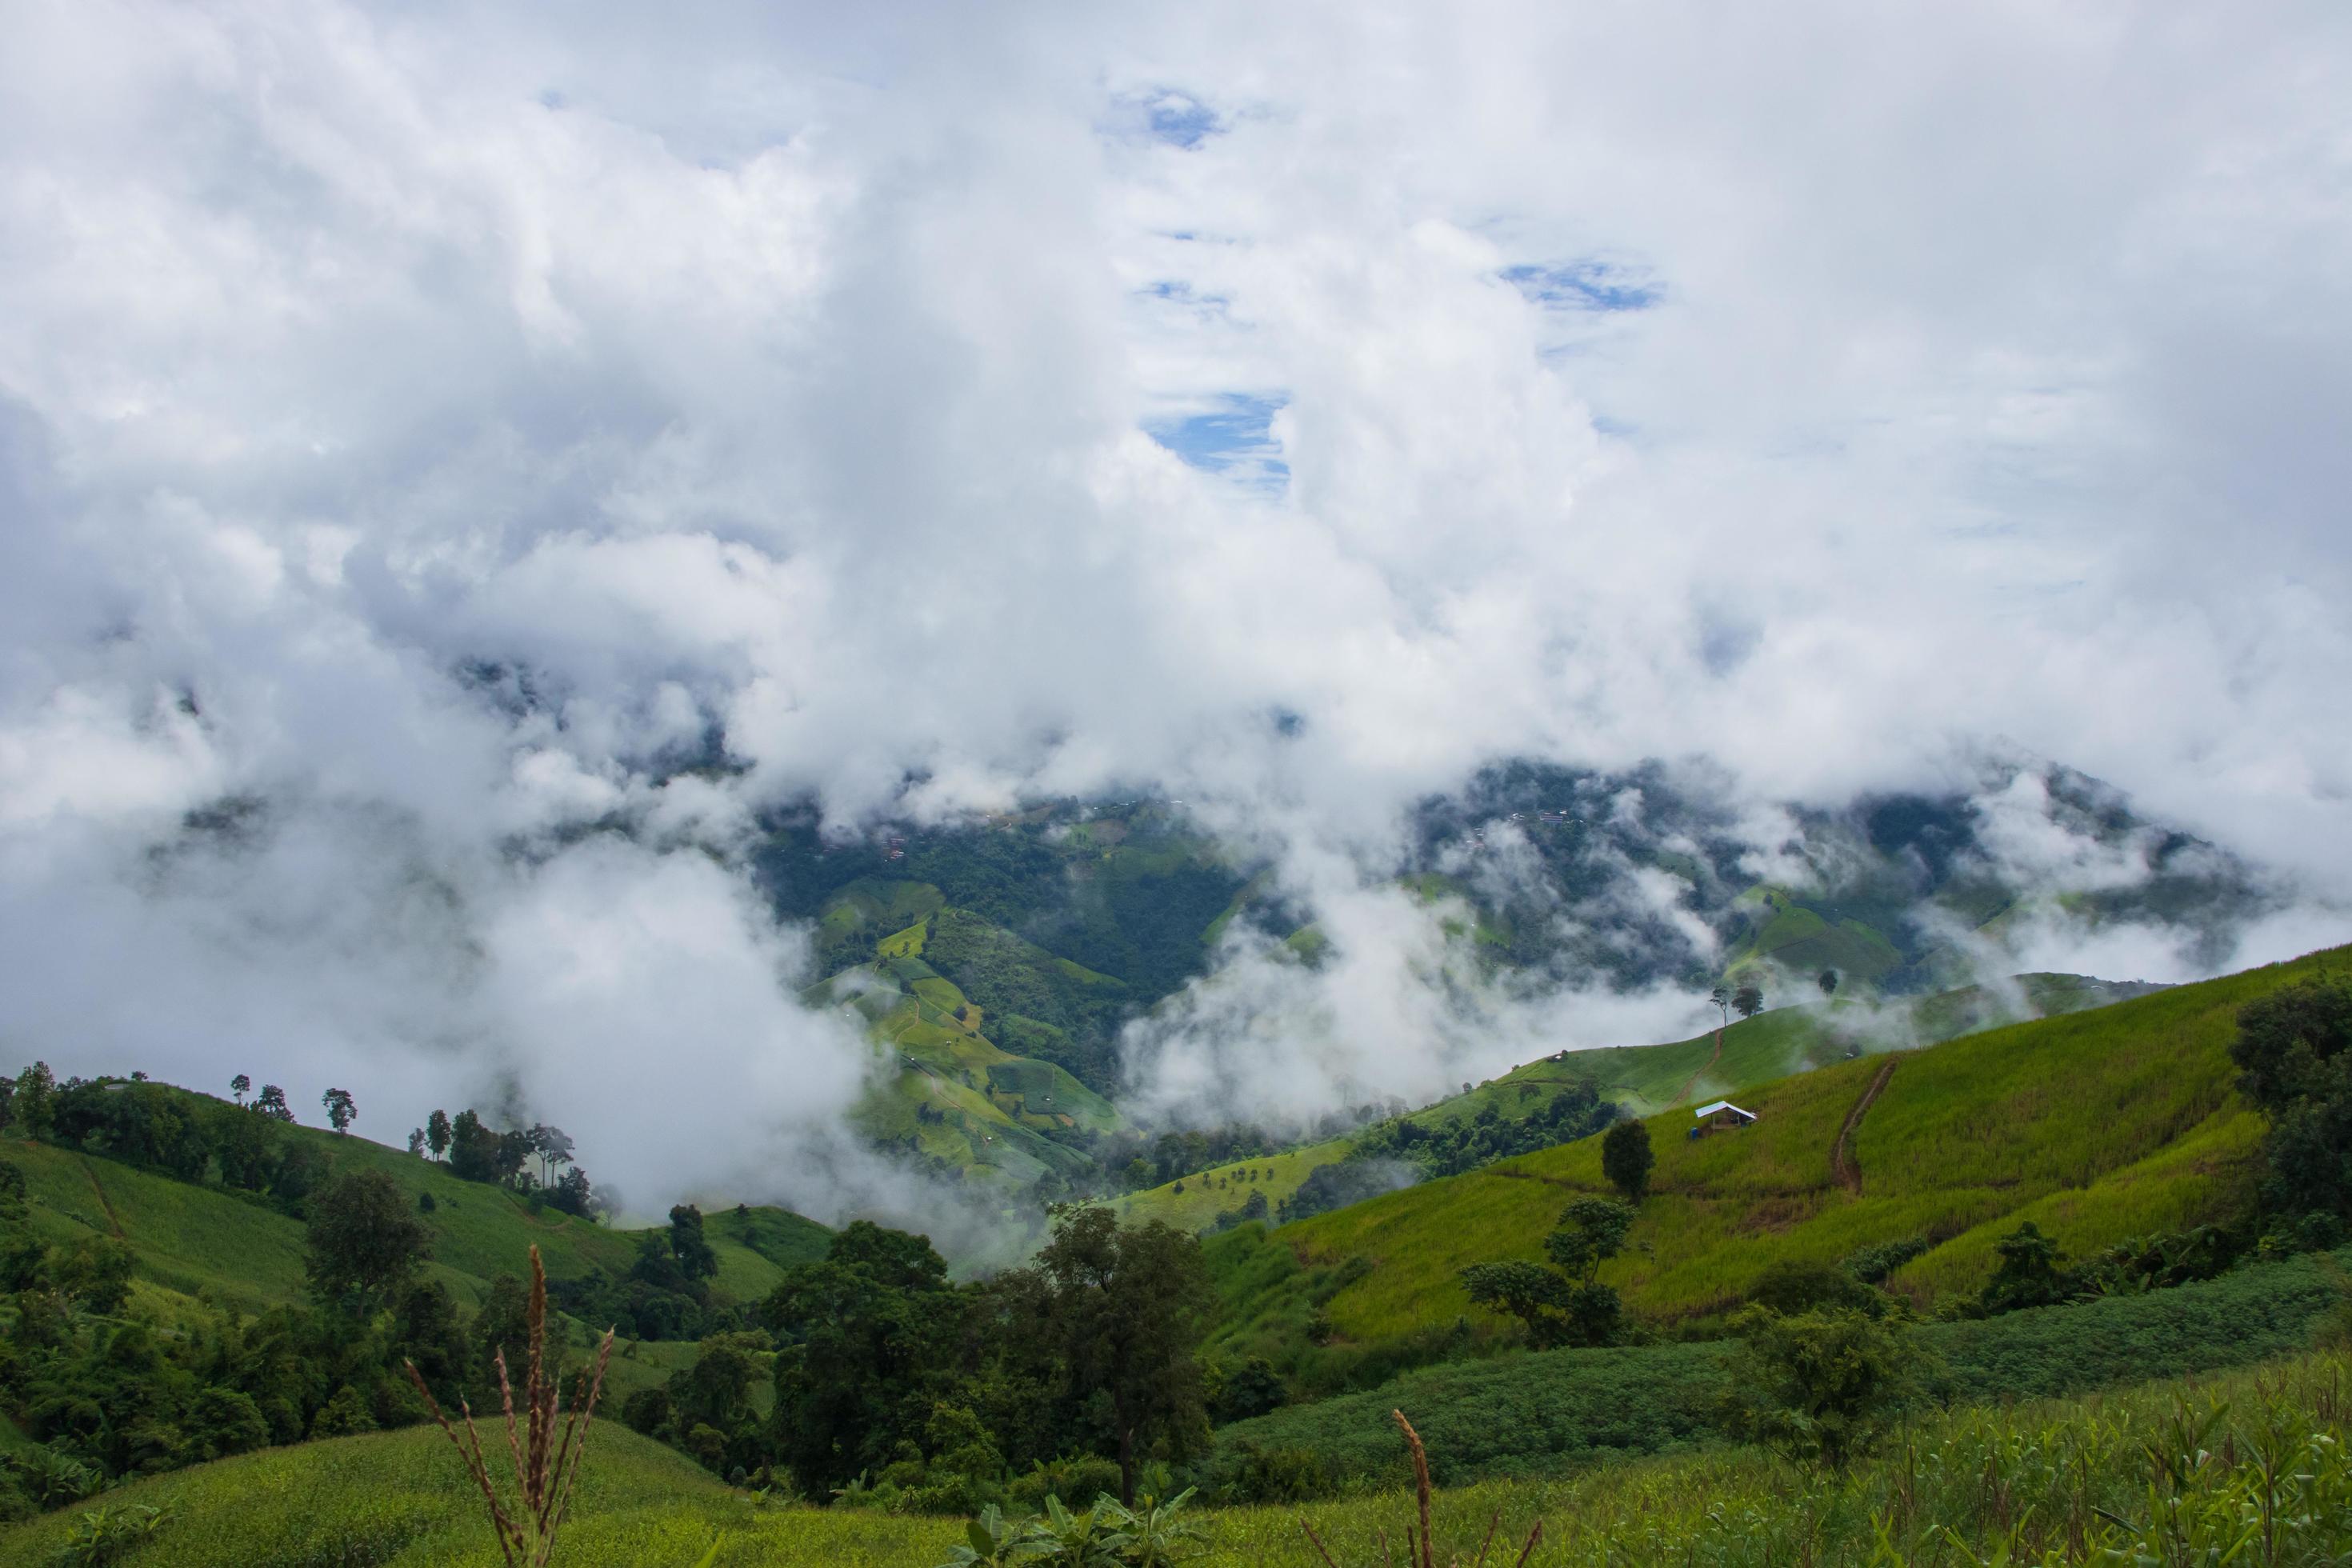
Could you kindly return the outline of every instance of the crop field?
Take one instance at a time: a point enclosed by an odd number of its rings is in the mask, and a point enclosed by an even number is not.
[[[1845,1060],[1735,1091],[1761,1119],[1751,1128],[1688,1141],[1689,1117],[1673,1111],[1649,1120],[1658,1163],[1627,1253],[1602,1269],[1637,1314],[1664,1323],[1716,1315],[1740,1300],[1767,1265],[1784,1259],[1832,1262],[1861,1245],[1922,1235],[1937,1245],[1895,1280],[1916,1293],[1975,1289],[1989,1270],[1993,1240],[2030,1216],[2074,1251],[2221,1214],[2242,1194],[2262,1124],[2235,1094],[2226,1050],[2240,1005],[2282,984],[2347,966],[2340,950],[2225,979],[2167,990],[2106,1007],[1980,1033],[1904,1056],[1853,1138],[1862,1191],[1851,1193],[1833,1180],[1829,1159],[1840,1128],[1885,1058]],[[1361,1258],[1361,1277],[1331,1297],[1326,1309],[1338,1335],[1362,1342],[1433,1330],[1471,1312],[1457,1273],[1473,1261],[1539,1258],[1541,1242],[1571,1196],[1605,1193],[1596,1140],[1583,1140],[1400,1192],[1283,1227],[1279,1237],[1303,1267],[1330,1268]]]
[[[1602,1458],[1653,1454],[1726,1441],[1714,1412],[1723,1347],[1708,1343],[1663,1343],[1646,1346],[1525,1352],[1411,1371],[1370,1391],[1300,1405],[1220,1429],[1216,1442],[1229,1455],[1248,1445],[1311,1450],[1334,1478],[1390,1486],[1407,1478],[1379,1419],[1395,1405],[1410,1409],[1439,1454],[1438,1477],[1449,1485],[1497,1476],[1545,1474]],[[2320,1319],[2345,1300],[2344,1256],[2294,1258],[2174,1289],[2008,1314],[1982,1321],[1923,1325],[1913,1331],[1937,1364],[1931,1380],[1941,1401],[2073,1396],[2154,1376],[2210,1373],[2308,1348]]]
[[[1585,1568],[1670,1562],[1696,1568],[1775,1568],[1790,1563],[1944,1568],[1997,1561],[2212,1562],[2269,1524],[2268,1549],[2244,1560],[2299,1567],[2340,1562],[2352,1548],[2352,1408],[2342,1355],[2303,1353],[2233,1373],[2080,1397],[1928,1413],[1843,1475],[1795,1468],[1751,1447],[1716,1447],[1438,1489],[1428,1518],[1439,1561],[1473,1559],[1491,1529],[1508,1562],[1538,1522],[1544,1530],[1528,1568]],[[490,1568],[500,1561],[458,1461],[436,1429],[415,1429],[264,1451],[133,1484],[105,1500],[169,1508],[172,1521],[130,1560],[140,1568],[299,1568],[359,1562],[393,1568]],[[933,1568],[963,1536],[962,1521],[793,1506],[757,1507],[676,1454],[609,1424],[598,1425],[556,1562],[601,1568],[688,1568],[715,1548],[718,1568]],[[1202,1568],[1297,1568],[1393,1562],[1415,1520],[1411,1491],[1394,1483],[1307,1506],[1205,1509],[1197,1514]],[[71,1521],[63,1512],[0,1533],[0,1561],[48,1562]],[[1383,1455],[1382,1481],[1402,1470],[1402,1451],[1384,1408],[1361,1413],[1365,1452]],[[1410,1405],[1442,1478],[1451,1462],[1444,1428],[1427,1410]],[[2175,1503],[2151,1510],[2151,1489]],[[1490,1425],[1516,1413],[1495,1405]]]

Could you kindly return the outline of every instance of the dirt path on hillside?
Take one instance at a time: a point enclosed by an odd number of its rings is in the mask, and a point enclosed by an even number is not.
[[[97,1174],[85,1158],[79,1162],[114,1238],[120,1240],[124,1238],[124,1231],[113,1211]]]
[[[1675,1104],[1688,1103],[1695,1096],[1696,1085],[1703,1076],[1719,1065],[1723,1048],[1724,1030],[1719,1028],[1716,1033],[1715,1049],[1709,1060],[1704,1067],[1696,1070],[1681,1089]]]
[[[1858,1194],[1862,1189],[1862,1173],[1852,1151],[1852,1139],[1863,1118],[1887,1084],[1896,1065],[1895,1059],[1889,1059],[1883,1066],[1868,1088],[1848,1113],[1835,1141],[1832,1157],[1833,1178],[1850,1192]]]

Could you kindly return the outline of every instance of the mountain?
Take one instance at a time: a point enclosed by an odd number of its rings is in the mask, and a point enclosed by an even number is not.
[[[1834,987],[1840,1003],[1908,1008],[1933,994],[1986,1019],[2051,1010],[1993,995],[2034,933],[2060,924],[2080,935],[2137,926],[2196,961],[2219,965],[2270,898],[2253,871],[2214,846],[2138,816],[2115,790],[2066,768],[2011,760],[1984,763],[1964,789],[1861,796],[1834,808],[1746,803],[1706,769],[1654,764],[1616,774],[1522,761],[1486,769],[1460,792],[1419,803],[1385,874],[1421,899],[1493,983],[1525,994],[1545,987],[1638,989],[1755,983],[1779,1011]],[[1209,835],[1173,800],[1105,799],[1041,803],[1016,813],[830,837],[812,809],[777,813],[753,857],[758,879],[780,916],[810,923],[820,982],[809,994],[856,1009],[898,1068],[861,1117],[871,1136],[926,1166],[1003,1189],[1100,1190],[1131,1156],[1118,1105],[1136,1063],[1122,1057],[1121,1030],[1214,966],[1219,942],[1239,923],[1264,931],[1310,967],[1327,948],[1313,911],[1283,895],[1271,862]],[[1660,1104],[1658,1087],[1607,1085],[1608,1093],[1638,1109]],[[1961,1032],[1921,1015],[1896,1028],[1922,1040]]]

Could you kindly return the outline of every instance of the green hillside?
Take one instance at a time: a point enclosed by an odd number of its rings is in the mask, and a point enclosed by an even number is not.
[[[879,1047],[892,1054],[898,1071],[882,1079],[857,1109],[856,1124],[871,1141],[928,1163],[936,1173],[994,1184],[1008,1196],[1050,1177],[1073,1178],[1092,1169],[1078,1142],[1086,1134],[1116,1129],[1121,1120],[1112,1105],[1056,1065],[1004,1052],[983,1030],[988,1015],[910,949],[919,944],[886,937],[881,945],[894,952],[835,976],[811,994],[856,1011]]]
[[[24,1172],[33,1230],[43,1240],[69,1247],[83,1237],[101,1235],[125,1243],[134,1254],[132,1310],[160,1323],[199,1329],[209,1318],[200,1301],[252,1313],[306,1301],[305,1225],[255,1195],[203,1184],[45,1142],[0,1138],[0,1158]],[[532,1207],[505,1188],[457,1179],[446,1166],[351,1135],[287,1125],[280,1136],[314,1146],[340,1171],[378,1169],[434,1206],[417,1216],[430,1233],[428,1274],[447,1285],[462,1306],[478,1309],[499,1276],[519,1274],[531,1247],[538,1247],[551,1281],[625,1276],[636,1258],[642,1234]],[[831,1232],[785,1209],[743,1206],[715,1211],[706,1218],[706,1235],[718,1262],[712,1292],[717,1300],[752,1303],[772,1290],[785,1268],[823,1256]],[[695,1359],[692,1342],[628,1342],[611,1365],[614,1396],[660,1382]],[[571,1322],[566,1334],[583,1346],[604,1325]]]
[[[1341,1138],[1261,1158],[1232,1162],[1192,1173],[1179,1181],[1130,1194],[1113,1201],[1112,1206],[1128,1221],[1159,1220],[1194,1232],[1213,1224],[1220,1215],[1244,1204],[1253,1193],[1262,1193],[1271,1207],[1289,1197],[1314,1169],[1344,1159],[1350,1143]]]
[[[1760,1119],[1750,1128],[1690,1141],[1688,1114],[1671,1110],[1649,1119],[1658,1164],[1627,1251],[1601,1270],[1639,1316],[1660,1324],[1712,1317],[1740,1302],[1767,1265],[1788,1259],[1832,1262],[1859,1246],[1920,1236],[1935,1245],[1894,1280],[1915,1297],[1976,1289],[1987,1272],[1995,1237],[2030,1218],[2074,1251],[2220,1215],[2242,1199],[2262,1120],[2236,1096],[2227,1048],[2241,1005],[2285,983],[2345,968],[2352,949],[2339,951],[2066,1016],[1982,1032],[1906,1054],[1835,1060],[1807,1073],[1727,1089]],[[1244,1232],[1211,1243],[1225,1280],[1227,1321],[1262,1325],[1241,1347],[1300,1359],[1306,1349],[1282,1339],[1319,1310],[1333,1347],[1367,1347],[1489,1322],[1471,1310],[1457,1276],[1471,1262],[1541,1258],[1541,1242],[1571,1196],[1607,1192],[1593,1139],[1422,1184],[1282,1227],[1271,1240]],[[1858,1185],[1842,1184],[1831,1165],[1842,1126],[1883,1074],[1885,1082],[1852,1136]],[[1750,1025],[1751,1037],[1770,1043],[1769,1014]]]
[[[2028,973],[1996,987],[1979,984],[1891,1005],[1853,994],[1769,1010],[1733,1023],[1722,1034],[1719,1056],[1716,1032],[1666,1044],[1601,1048],[1542,1058],[1405,1116],[1402,1121],[1425,1128],[1457,1127],[1490,1109],[1504,1121],[1524,1116],[1549,1095],[1591,1079],[1602,1098],[1643,1117],[1721,1095],[1738,1087],[1885,1051],[1911,1049],[2023,1018],[2056,1016],[2149,994],[2158,987],[2058,973]],[[1274,1173],[1262,1180],[1270,1205],[1290,1195],[1317,1165],[1344,1159],[1356,1138],[1343,1137],[1262,1159],[1208,1167],[1115,1200],[1124,1216],[1157,1218],[1196,1231],[1247,1197],[1226,1184],[1253,1167]]]
[[[304,1295],[303,1225],[257,1199],[40,1142],[7,1140],[0,1155],[25,1171],[36,1228],[48,1240],[68,1243],[94,1232],[127,1242],[139,1258],[138,1279],[167,1289],[257,1310],[300,1300]],[[636,1234],[546,1210],[535,1214],[521,1197],[498,1186],[460,1180],[441,1165],[361,1138],[296,1126],[285,1128],[283,1137],[310,1142],[342,1169],[382,1169],[410,1192],[435,1199],[433,1210],[418,1215],[432,1233],[433,1269],[466,1304],[478,1306],[494,1277],[514,1273],[531,1246],[539,1246],[551,1279],[580,1279],[594,1269],[625,1274],[636,1254]],[[823,1255],[828,1231],[782,1209],[714,1212],[706,1229],[719,1260],[719,1289],[736,1300],[752,1300],[773,1288],[784,1267]]]

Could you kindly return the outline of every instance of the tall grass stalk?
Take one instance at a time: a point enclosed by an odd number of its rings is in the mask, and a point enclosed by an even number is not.
[[[572,1407],[558,1436],[558,1378],[548,1366],[545,1353],[546,1280],[539,1247],[530,1248],[530,1285],[527,1312],[529,1365],[523,1394],[524,1416],[519,1429],[513,1393],[503,1348],[495,1356],[504,1419],[520,1509],[519,1513],[509,1510],[491,1478],[468,1403],[459,1400],[466,1436],[459,1436],[412,1362],[403,1364],[432,1415],[460,1454],[484,1499],[508,1568],[544,1568],[551,1559],[584,1453],[586,1436],[603,1384],[614,1337],[608,1328],[592,1367],[582,1372]]]

